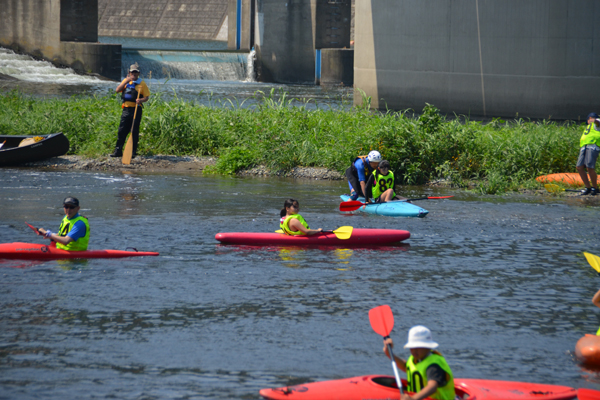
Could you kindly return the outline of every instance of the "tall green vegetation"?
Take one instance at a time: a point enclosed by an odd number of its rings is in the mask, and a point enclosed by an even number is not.
[[[230,102],[207,107],[176,98],[165,102],[160,95],[153,95],[144,108],[139,153],[143,155],[161,154],[182,155],[211,155],[219,157],[218,162],[206,172],[228,174],[257,165],[264,165],[275,170],[288,170],[296,166],[315,166],[344,171],[355,156],[377,150],[389,161],[400,182],[407,184],[420,184],[437,179],[448,179],[460,187],[474,181],[481,192],[496,193],[534,184],[532,178],[542,174],[574,170],[581,127],[575,123],[531,122],[520,119],[506,122],[498,119],[486,124],[462,118],[445,119],[433,105],[427,105],[417,118],[405,112],[374,113],[363,107],[345,110],[309,109],[306,105],[292,106],[292,99],[272,93],[256,95],[260,100],[252,107],[241,107]],[[120,118],[119,100],[115,95],[95,97],[73,97],[69,99],[36,99],[13,92],[0,95],[0,134],[42,134],[63,131],[72,143],[70,153],[98,157],[112,151]]]

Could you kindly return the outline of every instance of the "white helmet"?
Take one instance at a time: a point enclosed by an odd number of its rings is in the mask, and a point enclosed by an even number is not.
[[[369,153],[367,157],[367,158],[369,162],[381,162],[382,158],[380,153],[377,151],[374,150],[370,152]]]

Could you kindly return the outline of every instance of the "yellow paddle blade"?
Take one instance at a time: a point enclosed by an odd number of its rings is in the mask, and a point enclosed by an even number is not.
[[[281,229],[277,230],[276,229],[275,233],[283,233],[285,232]]]
[[[600,257],[597,256],[590,253],[585,252],[582,254],[584,254],[587,260],[594,270],[596,270],[600,275]]]
[[[340,239],[344,240],[350,238],[353,231],[353,227],[351,226],[343,226],[333,231],[333,232],[339,240]]]
[[[548,192],[552,193],[556,193],[560,192],[565,190],[559,186],[555,184],[545,184],[544,186]]]

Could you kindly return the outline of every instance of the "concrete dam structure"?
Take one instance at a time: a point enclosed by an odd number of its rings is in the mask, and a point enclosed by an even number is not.
[[[594,19],[600,12],[600,2],[591,0],[456,0],[446,2],[435,0],[356,0],[354,85],[372,98],[372,108],[411,109],[419,111],[429,102],[444,112],[480,116],[584,120],[590,111],[600,111],[600,104],[596,93],[600,92],[600,29]],[[354,98],[356,104],[361,104],[362,98],[357,94]]]
[[[81,73],[95,73],[108,78],[118,80],[120,76],[121,45],[99,43],[97,30],[98,10],[97,0],[0,0],[0,45],[20,53],[25,53],[61,66],[68,66]]]

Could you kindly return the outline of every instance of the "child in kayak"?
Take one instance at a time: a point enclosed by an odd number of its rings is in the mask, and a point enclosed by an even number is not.
[[[299,209],[299,204],[297,200],[291,198],[284,201],[284,208],[280,212],[281,219],[280,220],[280,227],[287,235],[313,235],[317,233],[322,232],[322,228],[316,229],[310,229],[303,217],[298,213]]]
[[[375,171],[369,178],[367,184],[367,192],[371,192],[375,203],[384,203],[393,200],[394,198],[401,199],[405,199],[402,197],[397,197],[394,191],[395,183],[394,173],[390,169],[390,163],[386,160],[382,160],[379,164]]]
[[[438,347],[438,344],[432,340],[431,331],[424,326],[419,325],[414,327],[409,330],[408,341],[404,347],[410,349],[411,355],[406,361],[394,355],[395,361],[398,368],[407,373],[408,386],[407,391],[415,393],[411,395],[403,394],[400,400],[421,400],[427,397],[439,400],[454,400],[455,394],[453,375],[451,370],[443,356],[438,352],[432,350]],[[393,340],[389,337],[384,340],[384,353],[390,358],[386,345],[388,344],[393,347]]]

